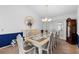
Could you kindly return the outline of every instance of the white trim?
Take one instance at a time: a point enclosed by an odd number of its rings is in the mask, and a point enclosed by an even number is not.
[[[0,49],[6,48],[11,46],[13,45],[10,45],[2,47]]]

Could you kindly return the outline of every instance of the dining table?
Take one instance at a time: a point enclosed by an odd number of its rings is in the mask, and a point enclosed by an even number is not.
[[[33,45],[38,48],[38,53],[41,54],[42,54],[42,46],[46,44],[49,40],[48,38],[50,37],[39,36],[41,35],[35,35],[37,36],[30,37],[26,37],[25,39],[26,43],[28,41],[29,42]]]

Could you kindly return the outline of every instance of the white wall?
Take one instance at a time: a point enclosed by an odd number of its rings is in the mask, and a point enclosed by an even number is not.
[[[77,33],[79,36],[79,7],[78,5],[77,16]]]
[[[62,23],[63,27],[62,25],[62,29],[61,33],[60,38],[66,40],[66,22],[67,18],[77,19],[77,14],[75,13],[71,14],[63,15],[62,16],[52,17],[53,20],[50,24],[49,30],[50,28],[51,32],[53,30],[57,30],[57,23]]]
[[[29,10],[27,6],[19,6],[21,5],[17,6],[16,5],[14,6],[9,6],[11,5],[7,6],[9,5],[3,5],[5,6],[0,6],[0,34],[7,33],[19,32],[20,31],[23,29],[25,29],[25,26],[24,21],[26,16],[32,16],[34,19],[35,23],[33,24],[33,28],[38,28],[38,29],[42,27],[39,25],[41,25],[40,21],[41,21],[38,15],[36,14],[31,10]]]
[[[19,6],[21,5],[17,6],[16,5],[14,6],[9,6],[5,5],[7,6],[3,5],[5,6],[0,6],[0,34],[7,33],[19,32],[20,31],[24,29],[26,29],[24,22],[25,17],[28,16],[32,16],[35,20],[34,19],[35,22],[33,26],[33,28],[41,29],[42,25],[41,21],[40,17],[41,18],[39,15],[32,11],[32,9],[30,9],[26,6]],[[63,39],[66,39],[66,19],[70,17],[71,18],[77,19],[77,17],[76,13],[72,13],[72,14],[63,15],[54,17],[52,17],[53,21],[48,24],[50,25],[49,30],[52,31],[52,30],[57,28],[57,23],[59,23],[59,22],[63,24],[63,29],[61,34],[61,38]],[[79,12],[78,13],[79,15]],[[79,17],[78,18],[79,20]],[[78,29],[79,31],[79,28]]]

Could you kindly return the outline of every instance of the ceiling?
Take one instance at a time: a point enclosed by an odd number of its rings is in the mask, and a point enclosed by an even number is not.
[[[77,13],[77,5],[30,5],[29,7],[32,11],[36,13],[42,17],[49,17],[58,16],[66,14]]]

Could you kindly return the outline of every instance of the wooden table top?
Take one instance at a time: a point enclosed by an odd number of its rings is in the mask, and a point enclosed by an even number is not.
[[[41,41],[41,39],[37,40],[32,39],[29,37],[28,37],[24,40],[27,41],[35,45],[40,46],[41,46],[47,43],[49,40],[48,38],[44,38],[43,40],[43,37]]]

